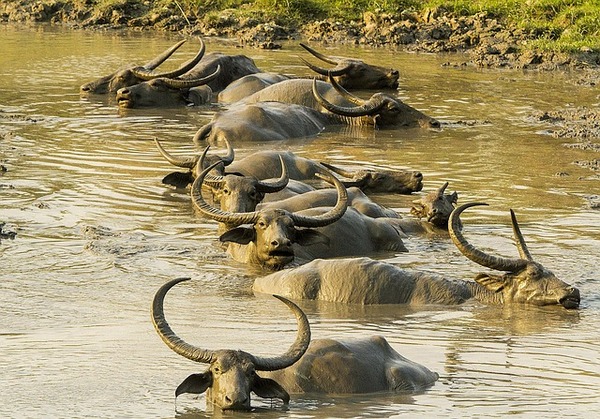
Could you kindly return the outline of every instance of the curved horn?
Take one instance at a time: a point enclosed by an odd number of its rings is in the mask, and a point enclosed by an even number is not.
[[[289,178],[286,166],[284,162],[283,158],[280,154],[279,157],[282,169],[280,178],[272,182],[258,181],[257,186],[257,191],[265,193],[272,193],[280,191],[286,187],[289,181]]]
[[[463,255],[474,262],[491,269],[509,272],[513,272],[521,270],[527,266],[527,261],[520,259],[511,259],[489,255],[484,252],[477,249],[465,239],[461,232],[460,214],[467,208],[475,206],[486,206],[486,203],[467,203],[456,208],[450,215],[448,226],[450,236],[453,242]]]
[[[259,212],[257,211],[242,213],[234,213],[215,208],[209,205],[202,196],[201,189],[205,176],[214,168],[223,162],[217,161],[202,171],[194,181],[192,185],[191,192],[192,201],[196,209],[200,211],[204,215],[216,221],[227,224],[236,224],[238,225],[252,223],[258,218]]]
[[[168,291],[175,285],[181,282],[189,280],[191,278],[177,278],[166,283],[158,290],[154,297],[152,304],[152,319],[155,329],[163,341],[170,348],[178,354],[190,360],[202,363],[210,363],[214,360],[215,354],[214,352],[197,347],[187,343],[176,335],[167,322],[164,315],[164,309],[163,305],[164,299]]]
[[[376,113],[385,105],[385,101],[379,101],[379,103],[369,101],[360,106],[354,107],[344,107],[333,104],[329,102],[318,92],[316,80],[313,80],[312,92],[314,97],[321,106],[332,113],[344,116],[353,117],[372,115]]]
[[[298,44],[311,54],[317,58],[327,63],[334,65],[338,65],[338,61],[333,59],[332,57],[329,57],[322,54],[318,52],[306,45],[302,43]]]
[[[334,222],[343,216],[346,211],[348,202],[348,196],[345,186],[334,176],[327,171],[325,175],[317,173],[316,176],[325,180],[330,183],[334,184],[338,194],[336,205],[330,210],[318,216],[305,216],[295,213],[289,214],[297,227],[322,227]]]
[[[215,78],[219,76],[221,67],[218,65],[215,71],[209,75],[201,78],[191,79],[183,79],[169,78],[165,78],[164,81],[168,86],[174,89],[185,89],[199,86],[204,85],[215,79]]]
[[[184,168],[193,169],[196,165],[199,159],[198,156],[182,158],[176,157],[172,155],[164,149],[160,142],[155,137],[154,139],[155,144],[162,156],[170,163],[175,166]]]
[[[363,106],[368,102],[351,93],[341,86],[335,79],[331,74],[328,79],[330,83],[338,93],[350,102],[355,104],[358,106]]]
[[[449,184],[449,182],[445,182],[440,188],[437,193],[439,197],[440,196],[443,196],[444,193]]]
[[[165,61],[183,45],[187,40],[182,40],[172,46],[144,65],[142,67],[148,70],[153,70]]]
[[[285,298],[277,295],[273,295],[288,306],[296,316],[298,328],[296,339],[287,352],[280,356],[268,358],[260,357],[255,356],[255,369],[261,371],[273,371],[285,368],[292,365],[302,357],[306,351],[310,343],[311,335],[310,326],[307,318],[305,314],[297,305]]]
[[[321,166],[322,165],[333,172],[345,177],[352,178],[356,175],[356,172],[352,172],[345,169],[340,168],[324,162],[320,162]]]
[[[143,80],[148,80],[161,77],[166,78],[172,78],[180,76],[195,67],[197,63],[201,60],[204,55],[205,51],[205,45],[202,39],[199,37],[200,44],[200,48],[197,54],[189,61],[173,71],[161,73],[156,73],[153,71],[156,66],[150,68],[145,66],[132,69],[132,73],[137,77]],[[165,59],[169,57],[169,54]]]
[[[330,75],[333,76],[340,76],[348,73],[350,69],[350,64],[344,67],[331,69],[331,70],[327,69],[314,65],[302,58],[300,58],[304,63],[307,66],[312,70],[321,75],[326,76]]]
[[[227,138],[223,138],[224,143],[225,142],[227,149],[227,153],[225,156],[221,157],[221,161],[223,162],[224,166],[228,166],[233,162],[235,157],[235,153],[233,148],[231,144]]]
[[[533,258],[528,249],[525,241],[518,224],[514,211],[510,208],[511,219],[513,230],[514,237],[516,242],[518,251],[521,258],[529,261],[533,261]]]

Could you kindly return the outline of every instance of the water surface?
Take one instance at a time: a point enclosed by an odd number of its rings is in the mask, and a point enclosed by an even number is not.
[[[295,321],[279,301],[251,295],[250,287],[257,272],[229,259],[215,244],[217,225],[194,214],[187,194],[161,185],[161,178],[174,169],[156,152],[152,138],[158,137],[176,155],[198,152],[190,139],[197,128],[211,119],[214,107],[119,111],[112,101],[80,98],[78,86],[130,62],[143,63],[179,40],[176,35],[148,33],[89,32],[4,26],[0,30],[0,162],[9,170],[0,176],[0,219],[18,230],[16,239],[1,241],[0,415],[4,417],[204,417],[204,398],[180,397],[175,414],[174,389],[186,376],[204,368],[173,354],[154,333],[149,314],[153,293],[170,278],[189,275],[193,280],[170,291],[165,308],[172,327],[187,341],[209,348],[237,348],[263,355],[283,353],[294,339]],[[288,410],[256,400],[259,411],[224,416],[301,418],[356,417],[541,417],[545,416],[588,417],[600,414],[599,321],[600,212],[589,208],[584,196],[599,193],[597,177],[571,162],[598,156],[562,146],[563,141],[541,133],[550,127],[533,123],[528,117],[534,111],[573,106],[597,106],[597,91],[571,82],[577,76],[441,67],[448,57],[403,53],[394,49],[320,48],[330,54],[360,57],[372,63],[398,68],[402,78],[398,94],[410,104],[445,122],[470,121],[476,124],[454,124],[436,132],[416,129],[325,133],[317,138],[283,144],[239,144],[236,148],[239,157],[258,149],[279,148],[354,168],[369,166],[408,168],[424,172],[426,192],[448,181],[450,190],[459,192],[459,202],[484,201],[490,207],[468,210],[463,217],[467,239],[492,254],[517,257],[511,237],[509,208],[515,209],[534,258],[582,291],[582,309],[570,312],[559,307],[492,307],[471,302],[459,307],[352,307],[302,301],[316,338],[384,335],[401,354],[440,373],[440,381],[423,394],[333,397],[293,396]],[[408,239],[409,254],[387,255],[390,262],[468,280],[483,269],[464,258],[448,240]],[[235,42],[207,39],[207,50],[248,54],[263,69],[301,75],[308,74],[298,57],[314,60],[292,43],[279,52],[236,48]],[[407,215],[414,196],[378,196],[374,199]],[[190,41],[172,59],[179,63],[193,56],[195,47]]]

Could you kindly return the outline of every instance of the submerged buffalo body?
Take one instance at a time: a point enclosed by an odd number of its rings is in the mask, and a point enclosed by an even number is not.
[[[239,159],[234,159],[234,152],[229,142],[225,141],[229,152],[224,157],[212,156],[224,162],[220,174],[238,174],[244,176],[252,176],[258,179],[277,178],[280,174],[280,160],[283,159],[289,178],[301,181],[314,179],[316,174],[322,172],[324,166],[329,170],[347,178],[341,181],[347,187],[357,187],[367,193],[374,193],[381,192],[407,194],[420,191],[423,186],[423,176],[421,172],[401,169],[365,168],[354,170],[346,169],[300,156],[290,151],[259,151]],[[180,158],[173,156],[164,149],[156,139],[156,144],[160,152],[170,164],[190,170],[187,174],[175,173],[168,179],[163,179],[164,183],[179,187],[185,187],[193,182],[195,177],[192,171],[197,166],[200,156]]]
[[[279,383],[291,394],[311,393],[332,394],[354,394],[384,392],[412,392],[425,390],[437,381],[439,375],[425,367],[404,357],[391,347],[383,336],[373,336],[369,338],[350,340],[319,339],[312,341],[308,349],[299,361],[287,368],[265,374]]]
[[[309,299],[358,304],[460,304],[470,299],[476,299],[485,303],[502,304],[520,303],[538,305],[560,305],[570,309],[579,307],[580,295],[578,290],[558,278],[554,274],[532,259],[528,251],[513,213],[511,213],[520,259],[510,259],[489,255],[473,247],[461,234],[458,215],[465,209],[476,204],[470,203],[457,208],[452,214],[449,228],[451,237],[458,248],[466,257],[483,266],[506,272],[502,275],[480,274],[472,281],[445,278],[435,274],[400,268],[390,264],[366,258],[326,260],[315,260],[303,266],[274,273],[256,280],[254,284],[254,291],[262,293],[277,293],[293,299]]]

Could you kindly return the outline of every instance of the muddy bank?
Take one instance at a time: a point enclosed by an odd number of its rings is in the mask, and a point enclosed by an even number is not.
[[[547,52],[535,52],[522,48],[537,35],[508,27],[501,22],[484,13],[466,17],[456,17],[441,8],[429,9],[419,13],[406,11],[395,15],[386,14],[364,13],[361,20],[345,22],[331,20],[316,21],[296,27],[282,26],[270,21],[262,21],[256,18],[240,17],[232,10],[225,10],[217,14],[198,16],[183,13],[176,2],[161,4],[141,0],[123,1],[92,5],[89,0],[43,0],[35,1],[17,0],[0,3],[0,22],[49,22],[55,24],[65,24],[79,28],[102,29],[118,29],[178,31],[196,35],[229,37],[238,40],[240,45],[261,48],[281,48],[280,40],[305,40],[326,43],[347,43],[383,47],[401,47],[411,51],[435,53],[448,52],[467,52],[469,60],[457,62],[448,62],[447,65],[470,65],[478,67],[498,67],[548,70],[595,67],[600,63],[600,55],[590,50],[583,50],[576,54],[566,54]]]

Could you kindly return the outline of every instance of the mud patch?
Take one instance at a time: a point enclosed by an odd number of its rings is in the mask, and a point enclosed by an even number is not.
[[[600,210],[600,195],[592,195],[584,197],[586,200],[590,209],[595,209]]]
[[[568,108],[552,111],[535,112],[529,119],[531,121],[550,124],[554,126],[547,132],[556,138],[595,139],[600,137],[600,109],[589,108],[585,107],[578,107],[576,108]]]

